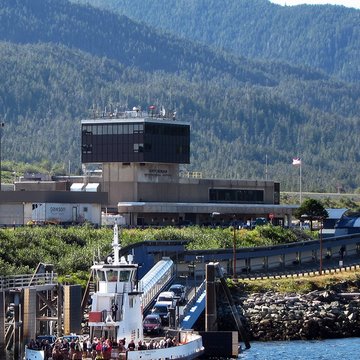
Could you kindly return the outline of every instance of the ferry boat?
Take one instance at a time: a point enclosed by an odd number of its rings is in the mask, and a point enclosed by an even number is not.
[[[141,289],[138,289],[137,274],[138,265],[133,262],[133,257],[130,253],[127,257],[119,257],[120,244],[119,246],[118,226],[115,223],[112,247],[113,249],[113,256],[108,257],[107,262],[94,263],[92,269],[97,280],[96,292],[92,295],[91,309],[89,313],[89,319],[90,337],[91,339],[104,337],[118,341],[125,339],[126,345],[133,341],[136,345],[140,342],[144,342],[143,328],[142,295]],[[122,358],[130,360],[136,360],[143,359],[147,360],[184,359],[196,359],[204,353],[204,348],[202,342],[202,337],[197,333],[191,330],[180,330],[175,333],[177,345],[172,347],[140,350],[136,347],[135,350],[127,351],[123,354],[117,354],[116,358]]]

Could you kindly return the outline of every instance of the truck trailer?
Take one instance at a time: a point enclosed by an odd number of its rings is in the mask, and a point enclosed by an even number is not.
[[[31,222],[34,224],[81,224],[87,222],[100,226],[101,222],[101,206],[97,204],[84,204],[62,203],[32,203],[32,209]]]

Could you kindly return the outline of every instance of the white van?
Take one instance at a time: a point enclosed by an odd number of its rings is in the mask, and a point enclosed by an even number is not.
[[[175,293],[172,291],[164,291],[166,292],[161,292],[158,296],[156,301],[158,302],[160,301],[164,301],[173,303],[175,299]]]

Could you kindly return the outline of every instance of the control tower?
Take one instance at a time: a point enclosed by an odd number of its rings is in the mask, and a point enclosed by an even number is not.
[[[140,201],[143,197],[150,198],[148,192],[155,192],[153,187],[146,190],[147,184],[156,183],[178,183],[179,173],[179,164],[190,164],[190,124],[187,122],[177,121],[175,112],[167,113],[164,108],[157,110],[155,106],[150,106],[148,111],[142,111],[136,107],[131,111],[104,113],[91,119],[86,119],[81,122],[82,137],[81,144],[82,164],[101,164],[102,170],[101,190],[109,193],[109,207],[116,208],[119,201]],[[161,198],[152,197],[152,201],[159,201]]]

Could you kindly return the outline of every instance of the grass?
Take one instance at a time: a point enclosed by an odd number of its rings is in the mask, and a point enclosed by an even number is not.
[[[286,293],[297,293],[304,294],[316,290],[328,290],[341,287],[341,292],[359,292],[360,278],[360,271],[357,270],[332,274],[325,274],[320,276],[316,276],[297,278],[266,279],[260,280],[250,280],[246,279],[235,282],[232,280],[228,280],[228,285],[232,288],[238,288],[241,292],[253,293],[257,292],[261,293],[271,291],[271,292]]]

